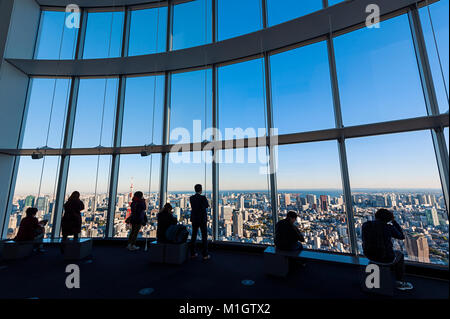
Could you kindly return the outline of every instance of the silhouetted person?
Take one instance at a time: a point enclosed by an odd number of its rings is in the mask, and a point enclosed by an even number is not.
[[[14,240],[19,242],[22,241],[40,241],[43,239],[45,231],[44,226],[47,222],[46,220],[40,221],[35,217],[38,211],[37,208],[29,207],[26,211],[26,217],[21,220],[18,232]],[[43,252],[42,248],[38,244],[38,251]]]
[[[207,209],[209,205],[207,198],[202,194],[202,185],[198,184],[194,187],[196,194],[190,197],[191,213],[190,219],[192,224],[192,235],[190,245],[191,257],[197,257],[198,255],[195,251],[195,244],[197,236],[198,230],[200,228],[202,239],[202,255],[204,260],[210,259],[210,255],[208,254],[207,213]]]
[[[407,282],[403,281],[404,271],[404,255],[399,251],[394,251],[393,249],[392,238],[403,240],[405,239],[401,226],[396,222],[393,213],[386,209],[379,209],[375,215],[375,221],[367,221],[362,226],[362,243],[364,254],[369,260],[382,263],[391,263],[396,275],[396,285],[399,290],[408,290],[413,288],[412,284]]]
[[[67,240],[68,236],[73,236],[75,241],[78,239],[81,232],[81,223],[82,225],[81,211],[85,210],[84,203],[80,199],[80,194],[78,191],[74,191],[70,196],[64,205],[64,214],[61,221],[62,239],[61,251],[64,253],[65,244]]]
[[[168,228],[172,225],[177,225],[177,218],[173,215],[172,211],[173,207],[170,203],[166,203],[161,211],[158,213],[157,218],[158,223],[157,228],[157,241],[163,243],[168,241],[166,237],[166,233]]]
[[[146,203],[142,192],[138,191],[134,194],[131,205],[131,212],[130,216],[126,220],[127,223],[131,224],[131,230],[129,236],[127,249],[131,251],[137,250],[140,248],[136,244],[137,237],[142,226],[145,226],[147,222],[146,212],[147,206],[146,208]]]
[[[275,231],[275,238],[274,243],[277,248],[283,250],[299,250],[303,249],[303,248],[300,242],[304,242],[304,238],[300,231],[294,224],[297,218],[297,213],[293,211],[289,211],[285,219],[281,220],[276,224]]]

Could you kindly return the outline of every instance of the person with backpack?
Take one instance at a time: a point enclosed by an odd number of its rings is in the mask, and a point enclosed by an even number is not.
[[[147,207],[142,191],[138,191],[134,193],[131,205],[131,215],[127,218],[126,223],[131,225],[131,230],[129,234],[128,244],[127,249],[131,251],[139,250],[140,248],[136,245],[136,241],[141,228],[147,224],[147,218],[146,213]]]
[[[158,213],[157,218],[158,223],[157,230],[157,239],[158,243],[182,244],[186,242],[188,237],[189,233],[184,225],[178,224],[177,219],[173,214],[173,208],[170,203],[166,203],[161,211]]]
[[[157,223],[158,221],[157,230],[157,241],[160,243],[166,243],[170,241],[166,238],[166,233],[170,226],[175,225],[177,225],[177,219],[173,214],[173,208],[171,204],[170,203],[166,203],[163,208],[157,215]]]
[[[397,222],[392,212],[386,209],[379,209],[375,214],[375,220],[365,222],[362,226],[362,243],[364,255],[371,261],[382,263],[391,263],[396,275],[396,287],[400,290],[409,290],[413,289],[413,285],[410,283],[403,280],[404,272],[404,256],[402,252],[393,250],[392,238],[400,240],[404,240],[405,238],[401,227]]]

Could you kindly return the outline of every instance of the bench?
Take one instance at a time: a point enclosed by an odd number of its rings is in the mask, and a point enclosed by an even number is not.
[[[158,263],[173,264],[182,264],[187,260],[188,244],[186,243],[179,244],[161,243],[156,242],[158,241],[153,241],[148,245],[148,249],[150,257],[150,262]]]
[[[333,254],[324,252],[320,252],[304,250],[298,251],[283,251],[272,246],[266,248],[264,252],[264,270],[266,274],[281,277],[286,277],[289,272],[289,259],[310,260],[322,261],[336,263],[348,264],[362,266],[367,266],[369,262],[368,258],[353,256]]]
[[[1,243],[3,247],[1,251],[1,255],[3,260],[12,260],[24,258],[29,256],[32,254],[34,245],[35,245],[35,242],[26,241],[24,242],[17,242],[12,240],[8,240]]]
[[[81,238],[77,240],[73,239],[69,239],[65,242],[65,246],[63,255],[65,260],[80,260],[92,255],[92,244],[93,242],[91,238]],[[44,239],[42,243],[52,245],[52,244],[60,246],[63,244],[62,239]]]

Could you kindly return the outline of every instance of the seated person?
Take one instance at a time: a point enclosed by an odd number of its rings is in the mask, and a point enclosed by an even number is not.
[[[281,220],[276,224],[275,231],[275,240],[274,240],[276,248],[283,250],[299,250],[303,249],[303,248],[300,242],[305,242],[304,238],[300,231],[294,224],[298,216],[295,211],[289,211],[285,219]]]
[[[157,218],[158,225],[157,226],[157,241],[160,243],[169,242],[166,237],[166,233],[168,228],[172,225],[177,225],[177,219],[174,215],[173,217],[173,211],[172,213],[173,208],[170,203],[166,203],[161,211],[158,213]]]
[[[40,221],[35,217],[37,213],[37,208],[29,207],[26,211],[26,217],[21,220],[18,232],[14,240],[17,241],[39,241],[43,239],[45,231],[44,227],[47,222],[46,220]],[[42,245],[40,245],[38,249],[41,252],[43,252]]]
[[[403,240],[405,239],[401,226],[396,222],[393,213],[386,209],[379,209],[375,215],[375,221],[367,221],[362,226],[362,243],[364,255],[371,261],[383,263],[391,263],[396,275],[396,287],[400,290],[409,290],[413,288],[411,283],[403,281],[404,269],[404,256],[401,252],[393,250],[392,238]]]

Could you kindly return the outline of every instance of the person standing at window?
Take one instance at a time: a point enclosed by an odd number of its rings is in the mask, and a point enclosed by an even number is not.
[[[137,191],[134,195],[132,200],[131,207],[131,213],[125,222],[131,225],[131,230],[129,236],[127,249],[131,251],[139,250],[139,246],[136,246],[136,241],[139,233],[142,226],[145,226],[147,222],[147,218],[146,214],[147,206],[145,200],[141,191]]]

